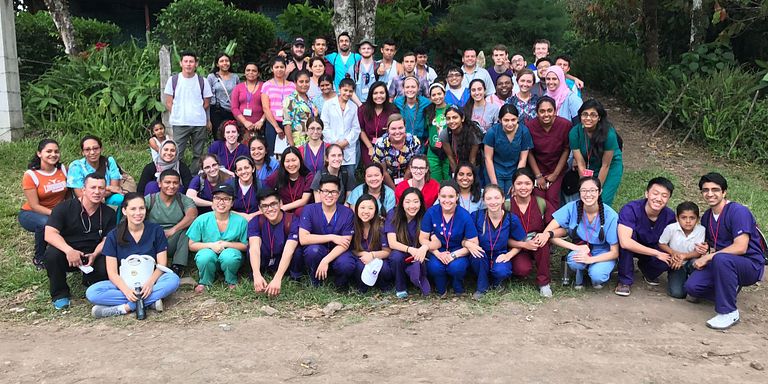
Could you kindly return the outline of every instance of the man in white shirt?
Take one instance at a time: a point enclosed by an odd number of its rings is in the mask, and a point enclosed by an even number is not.
[[[323,135],[323,139],[326,143],[333,144],[338,144],[343,150],[344,159],[341,165],[346,168],[350,175],[354,175],[355,169],[357,165],[357,150],[358,142],[361,130],[357,115],[357,105],[350,101],[355,91],[355,83],[352,79],[346,78],[340,82],[338,97],[325,102],[320,115],[324,126]]]
[[[481,79],[485,83],[486,93],[486,97],[496,93],[495,86],[487,70],[477,66],[477,53],[475,49],[471,48],[464,49],[462,61],[463,63],[462,69],[463,73],[463,78],[462,83],[464,87],[469,88],[470,82],[476,79]]]
[[[169,121],[172,128],[173,136],[178,146],[178,158],[182,160],[189,141],[191,142],[193,157],[189,168],[193,174],[198,172],[199,159],[203,151],[206,138],[206,127],[211,130],[210,121],[207,112],[210,104],[210,100],[213,95],[209,83],[196,73],[197,63],[197,58],[195,54],[190,52],[182,52],[180,61],[181,73],[171,76],[167,81],[164,92],[166,96],[166,108],[171,112]]]

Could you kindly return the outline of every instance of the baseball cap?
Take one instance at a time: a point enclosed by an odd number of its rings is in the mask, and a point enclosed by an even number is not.
[[[302,45],[300,46],[305,46],[305,40],[301,37],[296,37],[294,40],[292,45],[295,46]]]
[[[383,260],[375,258],[364,267],[361,277],[361,279],[366,285],[370,286],[374,286],[378,278],[378,275],[383,265]]]
[[[218,193],[224,193],[232,197],[234,197],[235,192],[233,186],[232,186],[228,184],[220,184],[216,186],[212,192],[212,195],[216,195]]]

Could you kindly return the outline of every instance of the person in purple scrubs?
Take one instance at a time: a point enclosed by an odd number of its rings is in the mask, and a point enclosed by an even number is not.
[[[338,203],[340,179],[332,175],[324,175],[320,182],[319,194],[322,202],[308,205],[302,210],[299,226],[299,240],[302,248],[304,263],[309,269],[309,273],[312,284],[316,286],[332,272],[335,276],[334,283],[339,291],[346,291],[355,271],[355,256],[348,250],[354,233],[354,215],[352,210],[343,205]]]
[[[765,256],[765,240],[758,230],[754,216],[748,208],[738,203],[726,200],[728,182],[721,174],[712,172],[702,176],[698,184],[703,197],[710,208],[702,216],[701,223],[706,229],[706,244],[696,245],[696,251],[702,255],[694,263],[695,270],[684,285],[690,302],[702,298],[714,301],[717,315],[707,321],[707,326],[714,329],[727,329],[737,323],[740,317],[736,304],[736,298],[741,287],[752,285],[761,280],[764,272]]]
[[[376,198],[369,194],[363,194],[355,204],[354,234],[351,245],[352,253],[356,256],[355,273],[358,289],[364,293],[368,287],[361,279],[365,267],[375,259],[382,259],[383,263],[377,277],[375,285],[383,290],[391,289],[391,285],[393,277],[392,264],[389,258],[391,252],[384,229],[381,216],[378,211],[379,206]]]
[[[236,178],[229,180],[235,192],[233,200],[232,213],[239,215],[249,221],[255,217],[259,211],[257,195],[258,186],[254,180],[254,172],[253,161],[250,157],[242,156],[234,162]]]
[[[384,231],[386,232],[389,246],[392,251],[389,258],[392,262],[395,275],[395,283],[396,297],[402,299],[406,298],[408,294],[406,277],[421,290],[423,296],[429,295],[431,287],[427,278],[425,261],[429,250],[429,245],[419,245],[419,226],[426,210],[425,202],[420,190],[414,187],[409,187],[403,192],[399,204],[389,212],[385,221]]]
[[[256,217],[248,223],[249,256],[253,274],[253,284],[255,292],[265,292],[272,296],[277,296],[280,292],[282,278],[289,269],[291,279],[298,279],[303,268],[301,254],[297,255],[298,245],[298,220],[290,220],[288,215],[282,211],[280,193],[275,188],[263,188],[258,191],[259,209],[263,214]],[[268,285],[263,275],[265,271],[273,274],[273,280]]]
[[[242,139],[243,133],[238,124],[235,120],[227,120],[222,123],[218,130],[218,140],[214,141],[208,149],[208,154],[215,154],[226,170],[234,171],[234,160],[241,156],[250,156],[249,147],[241,143]]]
[[[667,205],[674,189],[672,182],[665,177],[655,177],[648,182],[644,199],[631,201],[622,207],[619,212],[618,231],[620,246],[618,262],[618,270],[619,280],[614,293],[620,296],[629,296],[634,279],[634,258],[638,259],[638,266],[646,283],[652,286],[659,286],[659,276],[670,269],[671,258],[669,254],[660,250],[658,246],[659,240],[666,226],[676,221],[675,213]]]

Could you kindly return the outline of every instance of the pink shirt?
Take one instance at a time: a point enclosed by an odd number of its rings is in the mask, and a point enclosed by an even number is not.
[[[270,103],[269,107],[276,121],[281,123],[283,120],[283,100],[295,91],[295,84],[286,80],[284,85],[277,85],[274,79],[265,82],[261,91],[264,94],[268,95]]]
[[[246,81],[237,84],[233,90],[230,98],[231,100],[231,109],[233,116],[243,115],[247,121],[255,123],[263,117],[263,110],[261,100],[262,89],[265,84],[259,81],[253,93],[248,92]],[[250,116],[245,116],[244,110],[250,110]]]

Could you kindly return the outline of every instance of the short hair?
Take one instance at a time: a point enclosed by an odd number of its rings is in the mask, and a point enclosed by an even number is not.
[[[341,181],[339,177],[331,174],[323,174],[321,178],[319,183],[320,187],[321,187],[326,184],[330,183],[336,185],[340,190]]]
[[[268,197],[272,196],[276,197],[279,201],[281,200],[279,192],[276,188],[260,188],[257,193],[257,199],[260,201]]]
[[[413,51],[409,51],[402,55],[403,60],[405,57],[412,56],[413,56],[415,60],[416,55]]]
[[[170,176],[174,176],[179,178],[179,181],[181,178],[179,172],[172,168],[170,168],[161,172],[159,176],[159,180],[162,182],[164,178]]]
[[[710,182],[718,185],[723,191],[727,191],[727,181],[724,176],[719,173],[715,172],[711,172],[702,176],[699,181],[698,186],[701,191],[704,183]]]
[[[321,39],[325,41],[327,45],[327,38],[324,36],[318,36],[316,37],[315,37],[313,41],[313,45],[317,43],[317,40]]]
[[[426,55],[428,54],[428,50],[423,46],[419,46],[414,49],[414,53],[417,55]]]
[[[534,47],[538,44],[546,44],[548,47],[551,46],[550,41],[546,39],[536,39],[534,42],[533,47],[536,48]]]
[[[655,177],[650,180],[649,181],[646,188],[646,191],[649,191],[653,185],[658,185],[668,190],[671,196],[674,190],[674,186],[673,184],[668,178],[664,177]]]
[[[679,216],[684,212],[687,211],[691,211],[697,216],[695,217],[700,217],[700,215],[699,208],[697,204],[691,201],[686,201],[677,205],[676,210],[676,215]]]
[[[571,57],[568,55],[562,54],[564,55],[560,55],[555,58],[555,62],[558,60],[562,60],[567,62],[570,65],[572,61]]]
[[[397,45],[395,41],[392,39],[390,38],[383,41],[382,46],[385,45],[387,45],[397,47]]]
[[[355,81],[350,78],[345,78],[341,80],[339,84],[339,89],[341,89],[343,87],[352,87],[353,89],[357,86],[356,85]]]
[[[536,60],[535,66],[538,67],[538,65],[542,62],[547,61],[551,66],[553,63],[551,59],[552,58],[547,57],[543,57]]]
[[[105,176],[101,173],[97,172],[93,172],[91,173],[90,173],[85,176],[83,185],[87,184],[88,179],[99,180],[104,180],[106,183],[106,179]]]
[[[346,37],[351,40],[350,34],[348,32],[344,31],[345,32],[342,32],[338,35],[337,40],[341,38],[342,37]]]
[[[506,53],[508,53],[508,50],[506,46],[502,44],[496,44],[492,49],[492,51],[502,51]]]
[[[466,54],[467,51],[472,51],[476,53],[477,55],[477,50],[475,48],[471,47],[467,47],[462,50],[462,56]]]
[[[190,51],[182,51],[179,55],[179,56],[182,61],[185,56],[189,56],[192,57],[197,63],[198,58],[196,54],[194,52]]]

